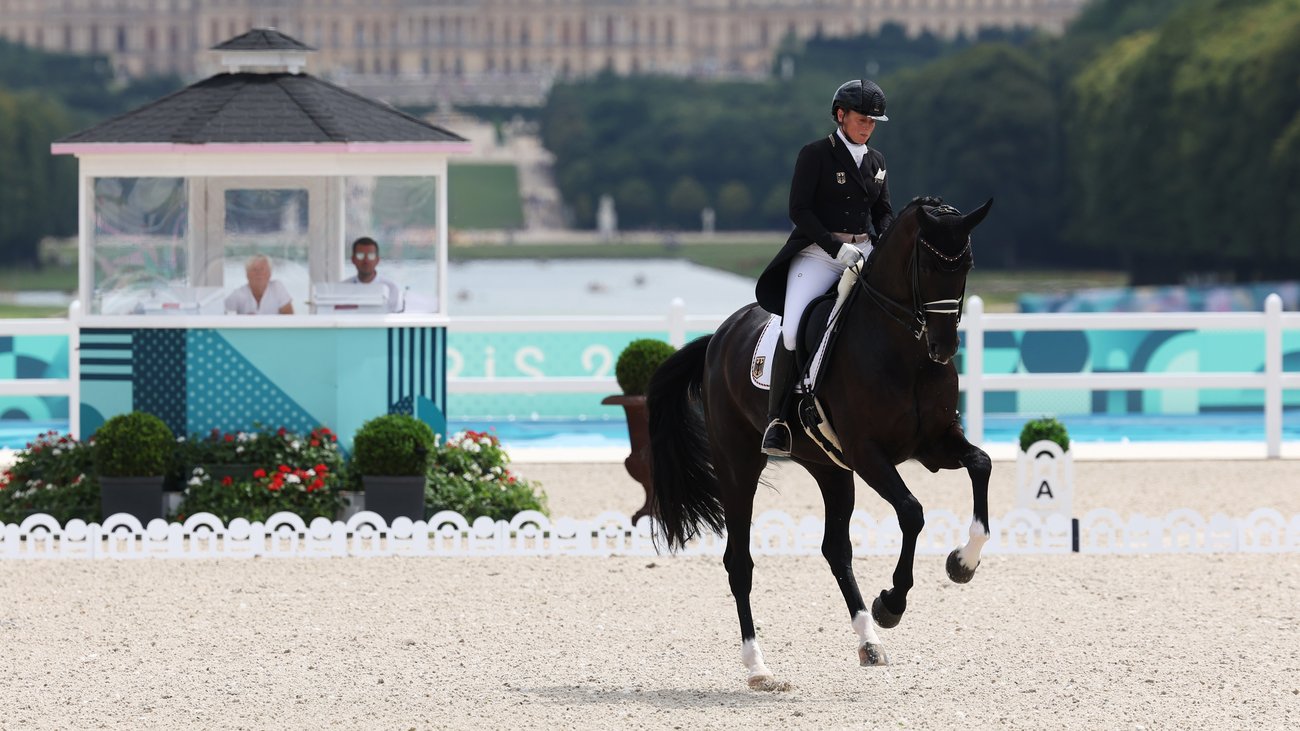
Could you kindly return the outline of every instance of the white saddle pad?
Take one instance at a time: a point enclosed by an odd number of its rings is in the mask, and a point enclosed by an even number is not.
[[[770,364],[781,336],[781,318],[775,315],[771,315],[758,340],[751,361],[750,377],[753,385],[762,390],[770,390],[771,382]],[[806,387],[809,382],[815,382],[821,365],[830,330],[828,329],[815,353],[808,379],[797,383],[796,392],[806,392]]]
[[[762,390],[770,390],[771,384],[770,363],[781,336],[781,317],[771,314],[758,339],[751,361],[750,375],[752,384]],[[796,392],[806,392],[809,383],[816,383],[818,374],[821,367],[834,321],[838,316],[842,305],[858,276],[858,267],[848,267],[842,275],[838,287],[837,300],[828,318],[832,326],[827,328],[814,355],[808,378],[797,384]]]

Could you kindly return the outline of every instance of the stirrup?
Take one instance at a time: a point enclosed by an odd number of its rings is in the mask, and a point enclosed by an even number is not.
[[[789,427],[783,419],[774,419],[764,431],[761,452],[770,456],[785,457],[790,457],[792,437]]]

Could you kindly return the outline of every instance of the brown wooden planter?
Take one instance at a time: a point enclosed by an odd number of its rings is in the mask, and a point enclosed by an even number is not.
[[[632,453],[624,461],[625,467],[630,476],[642,485],[646,496],[643,506],[632,515],[633,524],[645,515],[653,515],[653,489],[651,447],[646,399],[644,395],[613,395],[602,399],[602,405],[617,405],[623,407],[627,421]]]
[[[163,517],[162,485],[164,480],[163,476],[121,477],[113,477],[99,476],[101,492],[101,520],[117,513],[128,513],[137,518],[142,524],[147,525],[150,520]]]

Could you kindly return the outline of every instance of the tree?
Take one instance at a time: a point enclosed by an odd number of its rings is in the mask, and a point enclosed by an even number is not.
[[[700,211],[709,205],[707,192],[703,186],[692,177],[683,177],[673,184],[668,196],[668,206],[674,217],[674,221],[680,228],[695,229],[700,225]]]
[[[875,144],[886,153],[891,193],[897,209],[917,195],[938,195],[966,211],[993,197],[998,206],[980,229],[977,256],[1006,266],[1049,259],[1058,238],[1061,182],[1059,116],[1049,80],[1041,65],[1026,52],[1003,44],[987,44],[893,78],[888,121],[877,126]]]
[[[726,228],[754,228],[753,224],[748,215],[753,205],[752,196],[748,186],[740,181],[732,181],[723,185],[719,190],[717,197],[717,213],[720,226]]]

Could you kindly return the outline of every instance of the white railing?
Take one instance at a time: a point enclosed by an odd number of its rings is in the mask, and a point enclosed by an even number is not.
[[[74,323],[76,302],[70,311],[71,318],[60,318],[0,319],[0,336],[39,336],[66,337],[68,341],[68,377],[64,379],[0,379],[0,396],[62,396],[68,398],[69,432],[75,436],[80,433],[80,358],[79,329]]]
[[[1264,392],[1266,456],[1275,458],[1281,455],[1283,390],[1300,388],[1300,373],[1282,372],[1282,332],[1300,330],[1300,313],[1283,313],[1281,298],[1274,293],[1267,298],[1264,312],[1202,313],[985,314],[982,298],[971,296],[961,326],[966,333],[965,372],[959,380],[959,388],[966,393],[965,415],[966,431],[973,444],[984,442],[985,396],[986,392],[1056,389],[1119,390],[1226,388],[1260,389]],[[1243,330],[1264,332],[1263,372],[1159,373],[985,374],[984,333],[995,332],[1081,330]],[[666,316],[636,317],[505,317],[455,318],[450,325],[451,332],[637,332],[663,336],[676,347],[685,343],[687,331],[714,330],[727,316],[687,316],[681,299],[673,300]],[[451,393],[612,393],[617,387],[613,377],[450,377],[447,384]]]
[[[1238,388],[1263,390],[1266,454],[1271,459],[1281,455],[1283,391],[1300,389],[1300,373],[1283,373],[1282,332],[1300,330],[1300,313],[1283,313],[1281,299],[1276,293],[1267,298],[1264,312],[1210,313],[986,314],[979,296],[969,298],[961,327],[966,333],[965,373],[960,377],[960,388],[966,393],[965,418],[967,435],[975,445],[984,442],[985,396],[987,392],[1053,389],[1129,390],[1201,388]],[[984,333],[997,332],[1073,330],[1243,330],[1264,332],[1263,372],[1163,373],[985,374]],[[688,332],[713,331],[728,315],[687,315],[683,301],[675,298],[664,316],[554,317],[452,317],[448,328],[453,333],[581,332],[637,332],[663,337],[676,346],[684,345]],[[79,434],[79,335],[73,319],[0,319],[0,336],[23,335],[66,336],[69,340],[68,379],[0,380],[0,396],[27,395],[64,396],[69,398],[70,433]],[[448,390],[453,393],[611,393],[618,389],[614,377],[471,377],[452,375],[448,377]]]

